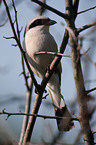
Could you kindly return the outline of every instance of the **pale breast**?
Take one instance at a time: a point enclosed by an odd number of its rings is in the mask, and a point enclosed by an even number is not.
[[[27,52],[30,57],[41,67],[45,70],[47,66],[51,63],[54,57],[53,56],[53,55],[44,54],[36,55],[34,54],[37,52],[44,51],[53,52],[57,52],[57,45],[53,37],[50,33],[36,33],[34,34],[29,35],[31,34],[29,34],[25,37],[26,47]]]

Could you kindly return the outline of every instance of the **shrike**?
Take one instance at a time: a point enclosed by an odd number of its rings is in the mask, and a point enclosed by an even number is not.
[[[46,74],[46,69],[51,63],[54,58],[52,55],[44,54],[36,55],[37,52],[43,51],[52,52],[56,52],[58,51],[56,42],[55,41],[53,37],[49,32],[49,26],[53,25],[57,22],[46,17],[42,16],[39,16],[34,18],[29,21],[26,28],[25,41],[26,52],[28,60],[31,66],[32,71],[39,77],[42,79],[43,79],[45,72]],[[58,129],[61,131],[67,131],[71,129],[74,125],[74,124],[71,119],[72,119],[71,115],[68,110],[65,103],[64,99],[61,93],[60,86],[60,77],[62,69],[61,67],[61,63],[59,63],[54,74],[52,76],[46,86],[48,91],[51,98],[55,113],[56,116],[61,117],[66,117],[62,119],[58,118],[57,121]]]

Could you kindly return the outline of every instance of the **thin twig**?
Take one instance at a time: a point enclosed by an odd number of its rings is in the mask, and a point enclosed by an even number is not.
[[[38,84],[31,69],[26,57],[26,55],[22,47],[18,37],[17,37],[16,33],[13,22],[12,21],[12,20],[9,10],[8,6],[5,0],[3,0],[3,2],[5,6],[8,17],[11,27],[12,30],[14,35],[14,39],[15,39],[20,50],[22,55],[23,56],[27,67],[29,71],[34,84],[38,91]]]
[[[5,6],[8,17],[11,27],[12,30],[14,35],[14,39],[15,39],[20,50],[22,55],[23,56],[27,67],[30,73],[32,79],[37,90],[38,90],[38,85],[36,80],[31,69],[26,57],[26,55],[21,45],[20,40],[18,37],[19,37],[19,35],[17,36],[16,32],[14,26],[14,22],[13,24],[12,20],[9,10],[8,6],[5,0],[3,0],[3,2]],[[19,30],[17,30],[18,32],[17,33],[19,33]],[[18,27],[18,26],[17,25],[17,27]]]
[[[23,72],[22,73],[24,77],[25,81],[25,83],[27,90],[30,90],[30,88],[28,84],[28,76],[26,76],[26,74],[25,69],[23,55],[22,57],[22,66]]]
[[[24,62],[23,55],[22,57],[22,62],[23,74],[25,81],[27,90],[26,97],[26,98],[25,113],[29,113],[30,111],[31,101],[31,97],[33,86],[33,82],[31,78],[29,78],[29,85],[28,82],[28,77],[26,76]],[[27,127],[29,116],[24,116],[22,127],[22,128],[19,144],[21,145],[23,140],[24,135]],[[22,29],[20,30],[19,31],[19,26],[17,16],[17,11],[15,5],[14,0],[12,0],[12,4],[14,9],[15,14],[15,18],[14,25],[16,22],[16,27],[17,37],[20,43],[20,33]]]
[[[13,37],[11,36],[12,37],[7,37],[3,36],[3,38],[8,39],[15,39],[14,35]]]
[[[91,132],[94,134],[96,133],[96,131]]]
[[[77,33],[79,33],[91,27],[96,25],[96,21],[94,22],[93,22],[89,24],[85,25],[80,28],[77,29]]]
[[[12,0],[12,5],[14,9],[15,15],[16,28],[19,41],[20,41],[20,33],[19,26],[17,18],[17,11],[15,5],[14,0]]]
[[[71,55],[61,54],[63,53],[54,52],[42,51],[38,51],[40,52],[36,52],[35,55],[46,54],[48,54],[56,56],[69,57],[71,57]]]
[[[90,49],[89,47],[88,49],[81,54],[79,55],[81,56],[85,55],[85,52],[87,54]],[[80,47],[82,47],[82,42],[80,42]]]
[[[68,15],[63,13],[59,11],[54,8],[53,8],[50,6],[46,4],[41,2],[42,1],[35,0],[31,0],[31,1],[36,3],[43,7],[44,8],[45,8],[58,15],[65,19],[69,19]]]
[[[88,94],[91,92],[95,91],[96,89],[96,87],[95,87],[91,89],[86,91],[87,95]]]
[[[32,97],[33,83],[32,79],[30,77],[29,79],[28,88],[27,87],[26,98],[25,110],[25,114],[28,114],[30,111],[31,105],[32,101],[31,103]],[[29,116],[28,115],[24,115],[22,126],[21,134],[19,142],[19,145],[21,145],[23,141],[24,135],[28,124]],[[31,89],[28,89],[29,87]]]
[[[81,14],[85,12],[89,11],[96,8],[96,6],[89,8],[80,12],[76,13],[78,14]]]
[[[41,6],[39,6],[39,13],[40,17],[45,11],[45,8]],[[41,2],[46,4],[46,0],[41,0]]]
[[[28,116],[33,116],[45,119],[69,119],[66,117],[60,117],[56,116],[42,115],[35,114],[25,113],[20,112],[16,113],[6,112],[4,108],[1,113],[0,111],[0,115],[7,115],[7,119],[11,116],[25,116],[23,115]],[[72,120],[77,121],[79,121],[79,118],[74,118],[76,117],[72,118]]]

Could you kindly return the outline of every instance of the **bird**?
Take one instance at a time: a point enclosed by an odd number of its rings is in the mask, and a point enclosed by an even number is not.
[[[24,43],[25,41],[25,49],[27,58],[33,72],[36,75],[40,78],[43,79],[46,72],[46,70],[50,65],[54,58],[54,56],[49,54],[44,54],[36,55],[37,52],[42,52],[40,51],[46,52],[50,52],[50,51],[55,53],[58,52],[58,48],[56,42],[54,38],[49,31],[49,27],[57,23],[56,21],[44,16],[37,16],[33,18],[27,23],[25,37]],[[51,99],[55,113],[57,124],[58,130],[61,131],[68,131],[73,128],[74,124],[72,120],[72,117],[68,109],[62,94],[61,91],[61,74],[62,70],[61,63],[59,63],[56,69],[56,70],[51,77],[46,86],[46,87],[51,98]]]

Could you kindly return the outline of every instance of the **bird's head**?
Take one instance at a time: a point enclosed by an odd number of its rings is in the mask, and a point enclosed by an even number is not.
[[[26,32],[33,28],[44,28],[49,29],[50,24],[51,25],[53,25],[57,22],[55,21],[50,19],[50,18],[43,16],[39,16],[32,18],[28,23],[26,28]]]

